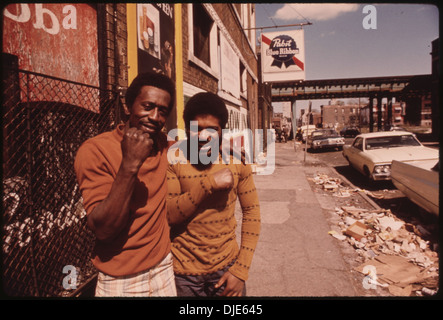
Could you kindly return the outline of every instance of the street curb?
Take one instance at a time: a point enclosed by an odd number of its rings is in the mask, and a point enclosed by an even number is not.
[[[359,192],[359,194],[360,196],[377,210],[382,210],[382,208],[365,194],[366,193]],[[357,189],[357,187],[351,183],[348,179],[336,171],[335,168],[331,168],[336,172],[337,175],[354,189]]]
[[[323,163],[324,164],[328,167],[334,170],[334,171],[339,177],[354,189],[358,189],[356,186],[345,177],[341,174],[333,167],[324,161],[319,160],[319,162]],[[367,202],[376,210],[382,210],[382,208],[365,194],[366,193],[359,192],[359,195]]]

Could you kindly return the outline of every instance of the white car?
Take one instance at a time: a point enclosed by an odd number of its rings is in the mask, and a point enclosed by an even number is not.
[[[409,198],[413,202],[425,210],[438,216],[439,214],[439,162],[435,160],[427,160],[408,162],[401,162],[393,160],[391,169],[391,177],[393,184]]]
[[[372,180],[391,180],[391,165],[393,160],[404,162],[420,160],[439,159],[439,151],[436,149],[425,147],[418,141],[413,133],[402,131],[390,131],[386,132],[365,133],[357,136],[351,145],[344,146],[343,151],[343,155],[350,165]]]
[[[298,129],[301,135],[301,138],[302,142],[306,142],[307,135],[309,135],[314,131],[317,129],[315,125],[304,125],[300,127]]]

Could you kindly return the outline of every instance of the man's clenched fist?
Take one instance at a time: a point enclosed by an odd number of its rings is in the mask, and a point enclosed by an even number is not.
[[[230,169],[229,168],[225,168],[218,171],[213,174],[213,177],[216,183],[215,189],[218,190],[228,190],[233,187],[234,181],[233,175]]]
[[[123,138],[121,143],[122,153],[123,158],[122,163],[125,167],[129,169],[138,170],[146,159],[149,157],[152,151],[154,143],[149,134],[141,131],[134,127],[129,128],[125,127]]]

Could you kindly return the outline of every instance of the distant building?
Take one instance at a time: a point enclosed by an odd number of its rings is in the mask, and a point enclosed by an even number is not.
[[[406,109],[406,102],[395,102],[390,104],[391,112],[391,119],[390,124],[392,125],[399,126],[404,125],[405,121],[404,121]],[[369,108],[366,106],[362,108],[360,118],[362,126],[363,125],[369,124]],[[389,123],[388,118],[389,120],[389,113],[388,115],[389,110],[387,104],[383,104],[381,112],[382,116],[382,125],[388,125]],[[374,106],[373,111],[373,115],[374,123],[378,123],[378,106]]]
[[[307,118],[308,114],[305,109],[301,109],[301,114],[300,118],[298,118],[297,122],[297,126],[299,127],[308,123],[312,125],[314,125],[319,128],[322,127],[322,118],[321,113],[315,110],[310,112],[309,121]]]
[[[421,102],[421,111],[420,126],[431,127],[432,127],[432,101],[431,96],[423,96]]]
[[[272,127],[276,129],[278,128],[283,130],[287,132],[288,134],[291,132],[292,128],[292,124],[291,117],[285,116],[284,113],[275,113],[273,114],[272,123]]]
[[[281,128],[282,126],[282,113],[274,113],[272,119],[272,127],[275,128]]]
[[[340,129],[346,126],[359,126],[361,121],[360,120],[360,114],[361,106],[357,105],[321,105],[321,120],[323,127],[328,128],[333,128]]]
[[[346,126],[364,126],[369,125],[370,119],[369,110],[369,106],[365,105],[324,105],[320,107],[322,111],[321,114],[323,127],[328,127],[340,129]],[[389,117],[391,117],[391,122],[390,124],[398,126],[404,125],[404,120],[406,108],[406,102],[395,102],[391,104],[383,104],[381,107],[382,121],[383,125],[387,125]],[[378,106],[373,106],[373,119],[376,124],[378,121]],[[389,108],[391,108],[391,113],[389,116]]]
[[[406,104],[403,102],[392,103],[392,113],[393,115],[392,120],[394,125],[403,125],[404,123],[405,108]]]

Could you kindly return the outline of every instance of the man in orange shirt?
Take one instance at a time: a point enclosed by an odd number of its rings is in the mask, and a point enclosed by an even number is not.
[[[176,296],[172,262],[169,226],[166,217],[166,197],[167,189],[166,180],[168,143],[166,136],[161,131],[174,104],[175,96],[175,85],[167,76],[153,73],[145,73],[137,76],[131,84],[126,93],[126,104],[130,112],[129,120],[112,131],[101,134],[86,141],[78,151],[74,164],[87,216],[87,223],[96,236],[96,241],[93,257],[94,264],[99,271],[96,292],[96,296]]]

